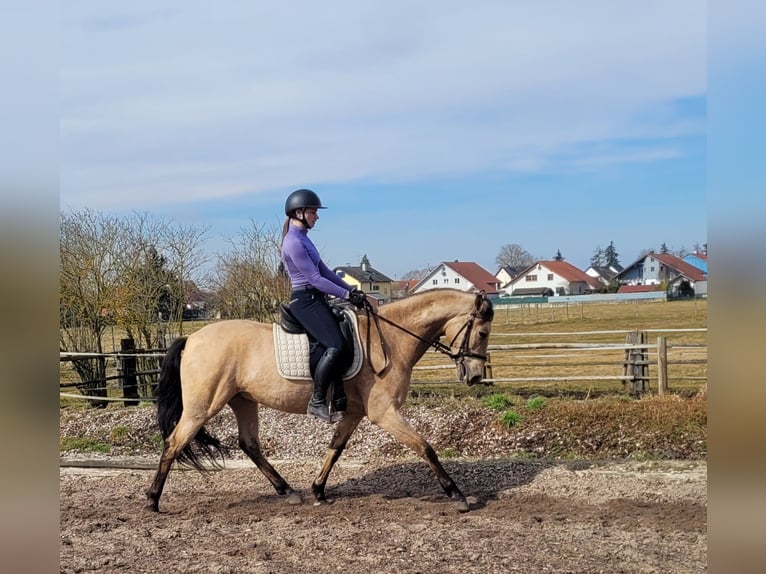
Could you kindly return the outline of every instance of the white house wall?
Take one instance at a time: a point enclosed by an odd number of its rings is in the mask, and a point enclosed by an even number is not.
[[[501,269],[495,276],[499,283],[501,288],[505,288],[509,283],[512,279],[511,275],[504,269]]]
[[[540,264],[536,266],[517,278],[512,285],[512,289],[541,288],[550,288],[557,295],[559,288],[563,289],[565,294],[570,294],[574,295],[588,293],[590,289],[585,282],[575,282],[570,285],[570,282]],[[536,280],[528,281],[526,277],[532,275],[537,275]]]
[[[434,270],[417,288],[415,292],[422,292],[434,289],[448,288],[457,289],[463,291],[471,291],[474,287],[469,281],[457,273],[451,268],[441,265]]]

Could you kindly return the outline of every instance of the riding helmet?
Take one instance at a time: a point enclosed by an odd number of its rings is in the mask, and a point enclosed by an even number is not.
[[[287,198],[285,205],[285,214],[289,217],[296,209],[305,208],[311,208],[324,209],[318,196],[315,192],[309,189],[298,189],[300,190],[293,191]]]

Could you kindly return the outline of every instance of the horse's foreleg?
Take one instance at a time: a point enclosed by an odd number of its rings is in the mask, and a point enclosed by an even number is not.
[[[312,491],[315,497],[317,504],[327,502],[325,491],[326,482],[333,467],[343,452],[350,437],[353,433],[363,417],[346,414],[342,420],[338,423],[330,443],[322,468],[312,484]]]
[[[465,497],[456,484],[442,466],[434,449],[408,422],[404,420],[399,411],[391,409],[381,419],[371,421],[390,433],[400,442],[410,448],[428,463],[448,497],[454,501],[456,508],[461,512],[469,511],[469,506]]]
[[[299,493],[291,488],[284,478],[276,471],[263,454],[260,447],[259,434],[258,404],[239,396],[235,396],[229,404],[236,416],[239,434],[239,446],[248,456],[273,486],[278,494],[287,497],[288,504],[300,504],[302,501]]]

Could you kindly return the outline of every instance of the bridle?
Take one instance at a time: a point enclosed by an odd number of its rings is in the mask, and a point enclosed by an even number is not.
[[[457,366],[464,368],[464,359],[469,358],[475,358],[487,361],[487,356],[470,349],[470,339],[474,324],[479,314],[477,309],[472,310],[467,320],[456,333],[448,346],[438,340],[430,341],[377,313],[369,302],[365,301],[364,309],[368,319],[367,337],[366,341],[368,362],[375,374],[380,376],[389,366],[389,349],[381,330],[379,321],[382,321],[417,339],[453,360]],[[375,369],[373,365],[370,351],[371,345],[371,326],[374,321],[381,343],[385,363],[381,369]],[[462,332],[464,333],[460,345],[455,348],[455,342]]]

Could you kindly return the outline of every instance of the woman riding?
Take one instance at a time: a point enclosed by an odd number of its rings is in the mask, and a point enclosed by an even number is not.
[[[329,295],[348,300],[359,308],[363,308],[366,298],[362,291],[349,285],[333,272],[322,260],[317,249],[307,235],[319,219],[318,210],[325,209],[316,193],[308,189],[299,189],[289,195],[285,204],[286,220],[283,229],[281,255],[291,283],[290,310],[320,347],[321,354],[313,371],[314,388],[306,413],[328,423],[340,421],[346,409],[346,398],[342,383],[343,373],[338,372],[344,342],[340,328],[325,298]],[[332,408],[334,412],[330,412],[327,399],[328,391],[333,388]],[[335,381],[342,381],[339,385],[333,385]]]

